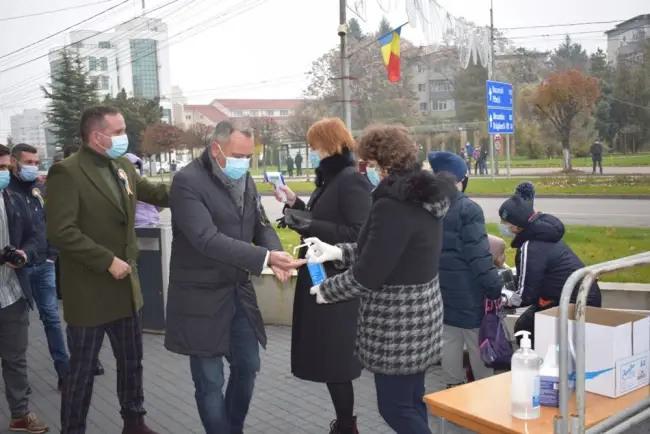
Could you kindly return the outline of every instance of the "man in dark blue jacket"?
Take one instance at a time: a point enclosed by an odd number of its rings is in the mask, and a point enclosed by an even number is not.
[[[555,216],[534,211],[535,188],[531,182],[523,182],[518,185],[514,194],[502,204],[499,210],[501,221],[499,228],[502,235],[512,239],[511,246],[517,249],[515,260],[518,280],[516,296],[511,298],[510,305],[531,307],[515,323],[515,332],[525,330],[534,333],[534,316],[536,312],[558,306],[563,287],[571,273],[586,266],[567,244],[562,239],[565,233],[565,228],[562,222]],[[597,282],[594,282],[588,295],[587,305],[601,307],[601,294]],[[571,300],[575,302],[577,287],[573,293]]]
[[[467,166],[460,156],[447,152],[433,152],[428,155],[430,166],[435,173],[446,172],[455,177],[459,191],[452,201],[443,224],[443,244],[439,268],[440,284],[444,307],[443,353],[442,366],[446,382],[449,387],[464,383],[466,379],[463,367],[463,350],[466,345],[474,378],[478,380],[493,375],[493,370],[485,366],[480,356],[478,334],[485,308],[485,299],[500,300],[503,283],[495,266],[487,235],[483,211],[480,206],[463,194],[468,183]]]
[[[33,299],[26,267],[35,262],[42,245],[42,241],[33,230],[29,217],[29,211],[22,197],[8,189],[10,180],[10,151],[6,146],[0,145],[0,250],[0,322],[0,353],[4,382],[4,388],[10,412],[10,421],[9,430],[37,434],[46,432],[49,428],[38,420],[37,416],[29,410],[28,390],[29,390],[26,355],[28,344],[29,310],[33,305]]]
[[[26,268],[28,273],[34,298],[44,327],[49,349],[58,378],[58,385],[60,390],[63,379],[67,374],[69,362],[59,311],[56,291],[55,264],[57,253],[55,249],[46,242],[43,186],[38,180],[38,174],[39,158],[37,149],[30,145],[21,142],[13,147],[11,153],[12,172],[9,189],[22,197],[29,209],[29,215],[32,229],[37,236],[41,238],[41,246],[36,257]]]

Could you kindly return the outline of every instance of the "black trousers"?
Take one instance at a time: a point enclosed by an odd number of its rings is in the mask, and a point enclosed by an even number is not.
[[[145,413],[143,406],[144,399],[143,390],[143,369],[142,365],[143,351],[141,322],[138,315],[95,327],[68,327],[67,331],[70,350],[70,360],[69,373],[64,382],[62,393],[61,416],[61,434],[86,434],[86,420],[92,397],[95,369],[105,334],[108,335],[116,361],[117,371],[117,393],[121,408],[121,415],[124,420],[139,422],[143,420]]]

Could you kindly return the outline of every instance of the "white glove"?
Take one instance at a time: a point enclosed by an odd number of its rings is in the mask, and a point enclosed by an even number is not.
[[[343,253],[341,248],[325,243],[317,238],[313,237],[311,238],[307,238],[303,241],[309,246],[306,256],[307,261],[311,263],[321,263],[333,261],[341,261],[343,257]]]
[[[323,297],[321,293],[320,286],[320,284],[314,286],[310,288],[310,294],[316,296],[316,300],[318,304],[328,304],[328,303]]]

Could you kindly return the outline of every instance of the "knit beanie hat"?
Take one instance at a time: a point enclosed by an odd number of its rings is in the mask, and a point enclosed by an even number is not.
[[[434,173],[445,172],[449,172],[456,178],[456,182],[461,182],[467,175],[468,170],[467,167],[467,163],[459,156],[450,152],[444,152],[446,151],[438,152],[434,151],[428,153],[428,158],[431,168]]]
[[[529,220],[535,212],[534,207],[535,190],[534,186],[531,182],[525,181],[516,186],[515,193],[502,204],[499,210],[499,215],[501,219],[517,227],[522,228],[526,227]]]

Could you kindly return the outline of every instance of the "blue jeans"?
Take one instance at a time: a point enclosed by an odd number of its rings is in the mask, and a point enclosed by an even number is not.
[[[428,415],[426,406],[423,400],[425,388],[425,372],[411,375],[391,375],[375,374],[375,381],[379,413],[390,427],[398,434],[431,434],[428,424]]]
[[[59,378],[64,378],[68,372],[69,360],[66,349],[64,334],[61,325],[61,320],[59,312],[56,290],[55,269],[55,264],[47,261],[40,264],[33,265],[27,268],[30,281],[35,302],[39,311],[40,318],[44,326],[50,354],[53,360],[55,369]]]
[[[230,355],[226,356],[230,369],[230,374],[224,398],[223,392],[224,380],[223,365],[223,357],[190,357],[190,368],[195,387],[195,396],[200,417],[207,434],[243,434],[244,421],[248,411],[252,397],[256,375],[260,368],[259,344],[254,331],[238,298],[236,296],[233,317],[231,321],[230,346]]]

